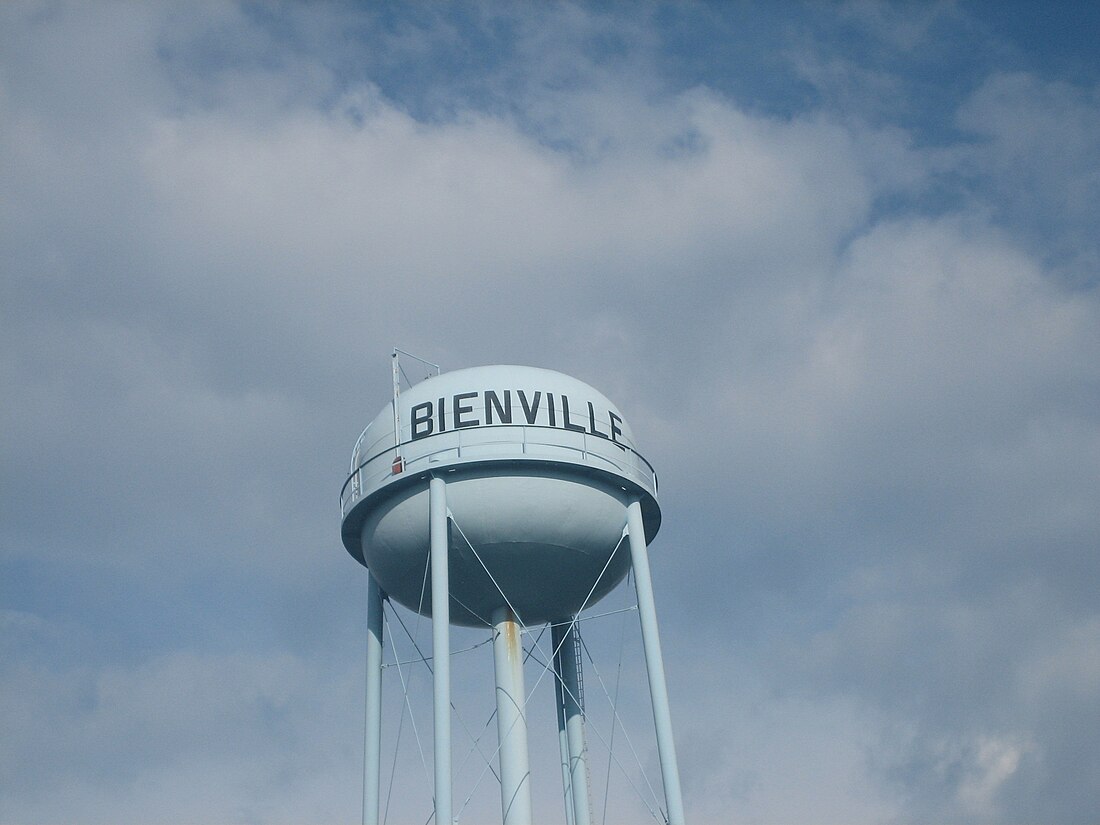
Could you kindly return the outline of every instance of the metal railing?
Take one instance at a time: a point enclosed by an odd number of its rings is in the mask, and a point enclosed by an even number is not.
[[[453,430],[403,442],[380,451],[362,461],[346,480],[340,495],[342,517],[361,499],[371,494],[395,474],[394,465],[397,458],[404,459],[400,474],[414,473],[435,465],[444,466],[482,461],[528,459],[535,461],[558,461],[562,463],[592,467],[621,475],[656,494],[658,485],[656,472],[648,461],[630,446],[588,433],[541,425],[503,424]],[[500,438],[485,435],[488,430]],[[511,448],[506,453],[501,447]]]

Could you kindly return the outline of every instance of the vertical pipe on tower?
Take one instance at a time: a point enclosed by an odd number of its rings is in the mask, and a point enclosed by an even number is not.
[[[497,710],[503,825],[531,825],[532,819],[529,760],[525,711],[525,697],[523,667],[523,653],[520,635],[520,625],[510,607],[503,607],[494,611],[492,618]]]
[[[374,576],[368,570],[367,581],[367,638],[366,661],[365,715],[364,771],[364,825],[378,825],[380,813],[380,797],[379,792],[381,736],[381,675],[383,632],[383,617],[382,592]]]
[[[642,637],[648,677],[658,750],[667,807],[668,825],[684,825],[684,813],[665,674],[659,638],[652,584],[640,502],[635,500],[627,507],[627,529],[636,589]]]
[[[449,637],[449,521],[447,513],[446,488],[443,479],[431,478],[429,486],[429,516],[433,647],[434,747],[435,825],[451,825],[451,747]]]
[[[576,825],[590,825],[591,815],[588,771],[583,709],[580,703],[580,640],[573,621],[552,624],[552,637],[558,660],[557,676],[559,681],[558,697],[561,702],[559,713],[565,720],[568,755],[568,788],[572,801],[572,822]]]

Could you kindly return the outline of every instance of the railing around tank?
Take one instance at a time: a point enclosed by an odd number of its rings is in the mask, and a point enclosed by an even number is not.
[[[616,472],[649,488],[656,494],[658,485],[656,472],[647,460],[631,447],[583,432],[567,431],[553,427],[521,424],[517,425],[491,425],[438,433],[382,450],[360,463],[344,484],[340,497],[342,517],[360,500],[372,492],[393,475],[397,456],[403,460],[402,474],[427,469],[433,464],[525,457],[537,460],[557,460]],[[501,438],[487,437],[487,431],[500,431]]]

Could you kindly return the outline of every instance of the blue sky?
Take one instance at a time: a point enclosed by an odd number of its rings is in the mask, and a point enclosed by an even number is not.
[[[355,436],[388,399],[388,355],[394,344],[451,368],[516,362],[560,370],[593,384],[621,407],[662,480],[663,528],[651,550],[689,821],[694,823],[1093,822],[1100,807],[1100,594],[1100,59],[1100,11],[1090,3],[356,4],[90,4],[51,2],[0,6],[0,426],[0,644],[0,823],[336,823],[360,818],[364,575],[340,546],[337,498]],[[625,705],[644,770],[657,781],[634,635],[612,620],[590,632],[611,676],[620,632],[627,640]],[[406,738],[390,822],[424,822],[425,782]],[[487,660],[472,654],[457,695],[480,725]],[[615,775],[607,822],[644,822],[645,811]],[[556,773],[536,774],[536,801],[555,822]],[[463,821],[496,816],[492,789]]]

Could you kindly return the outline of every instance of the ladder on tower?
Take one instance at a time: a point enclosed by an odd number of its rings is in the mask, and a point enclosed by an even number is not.
[[[573,626],[574,641],[573,650],[577,689],[577,703],[579,707],[582,719],[586,725],[587,719],[584,696],[583,659],[582,653],[583,647],[580,635],[580,625],[578,621]],[[585,798],[588,804],[588,822],[594,822],[592,805],[591,776],[587,759],[587,742],[585,742],[584,749],[586,753],[584,774],[585,790]]]
[[[577,682],[577,695],[576,699],[582,715],[582,718],[586,717],[585,709],[582,658],[582,645],[580,635],[580,627],[578,622],[573,625],[573,633],[575,637],[575,642],[572,646],[575,660],[575,670]]]

